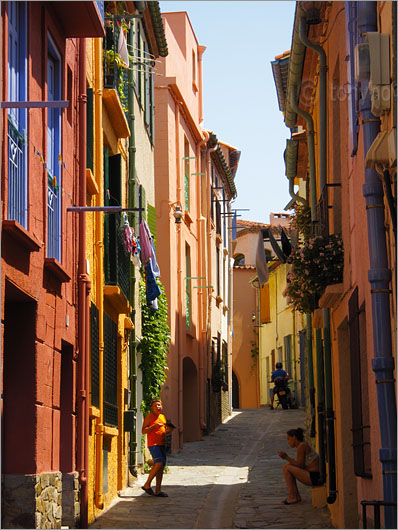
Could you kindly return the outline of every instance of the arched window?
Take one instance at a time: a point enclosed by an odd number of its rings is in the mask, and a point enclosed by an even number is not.
[[[243,254],[239,254],[235,256],[234,261],[234,266],[244,266],[245,264],[245,257]]]

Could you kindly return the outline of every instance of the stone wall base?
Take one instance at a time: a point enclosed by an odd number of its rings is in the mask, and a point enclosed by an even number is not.
[[[80,517],[79,482],[77,473],[65,474],[55,472],[36,475],[18,475],[6,474],[2,475],[2,514],[1,527],[11,529],[17,528],[44,529],[53,529],[65,526],[76,528]]]

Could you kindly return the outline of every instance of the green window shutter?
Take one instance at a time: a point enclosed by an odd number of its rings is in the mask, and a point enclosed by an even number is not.
[[[87,106],[86,110],[87,116],[87,142],[86,157],[87,155],[86,167],[93,171],[94,165],[94,119],[93,96],[93,88],[87,88]]]
[[[99,312],[97,307],[91,302],[90,312],[91,334],[91,402],[92,406],[98,407],[100,406],[99,399]]]
[[[117,346],[117,325],[104,311],[104,318],[103,322],[104,326],[104,393],[103,401],[104,409],[104,422],[105,424],[117,427],[118,425],[118,408],[117,391],[118,387],[117,374],[117,359],[118,355]]]
[[[148,225],[151,232],[152,238],[153,236],[154,243],[156,246],[156,208],[148,203]]]

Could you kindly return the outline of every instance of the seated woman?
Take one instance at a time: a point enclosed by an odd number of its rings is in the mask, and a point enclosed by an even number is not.
[[[288,489],[290,495],[281,504],[295,504],[302,501],[297,486],[296,479],[307,486],[319,486],[323,484],[320,479],[319,462],[319,456],[304,440],[303,429],[298,428],[287,431],[287,440],[288,444],[291,448],[296,447],[297,451],[296,460],[288,456],[285,452],[281,451],[277,454],[288,463],[283,466],[283,472]]]

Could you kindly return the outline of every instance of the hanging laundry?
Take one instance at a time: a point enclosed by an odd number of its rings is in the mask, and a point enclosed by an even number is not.
[[[135,246],[134,241],[134,231],[132,227],[130,227],[127,215],[126,213],[123,214],[124,220],[124,226],[123,230],[124,236],[124,244],[126,252],[130,253],[134,251]]]
[[[157,298],[161,293],[160,289],[156,281],[152,268],[151,261],[145,267],[146,290],[146,300],[148,304]]]
[[[118,43],[118,52],[120,56],[122,64],[123,67],[128,68],[129,68],[129,57],[127,47],[127,45],[124,33],[122,29],[120,29]]]
[[[145,267],[148,262],[149,262],[153,255],[152,250],[151,242],[152,238],[149,227],[145,219],[143,219],[140,224],[139,229],[139,238],[141,250],[141,260]]]

